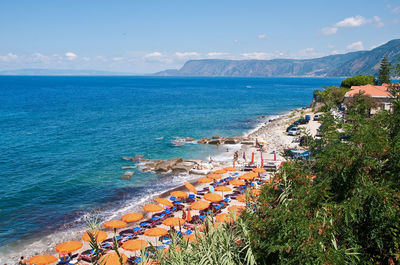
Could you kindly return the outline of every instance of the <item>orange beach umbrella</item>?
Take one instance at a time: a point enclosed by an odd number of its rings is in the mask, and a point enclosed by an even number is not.
[[[103,227],[114,229],[125,227],[127,224],[126,222],[119,220],[113,220],[109,221],[103,224],[105,226]]]
[[[218,202],[222,200],[223,199],[221,195],[214,193],[208,193],[204,195],[204,199],[212,202]]]
[[[261,194],[261,189],[252,189],[251,191],[253,195],[257,196]]]
[[[130,251],[135,251],[140,250],[144,248],[148,245],[148,242],[144,240],[138,239],[134,240],[129,240],[123,243],[121,247],[125,250]]]
[[[245,185],[245,182],[241,180],[233,180],[229,182],[231,185],[238,186]]]
[[[217,222],[232,222],[233,220],[230,214],[226,213],[224,213],[216,215],[216,218]]]
[[[228,171],[232,171],[233,172],[238,170],[234,167],[226,167],[222,170]]]
[[[195,194],[197,194],[197,190],[196,189],[192,184],[188,182],[184,182],[184,184],[187,189]]]
[[[154,228],[149,229],[144,232],[144,235],[148,236],[153,237],[163,236],[168,234],[168,230],[161,228],[156,227]]]
[[[246,201],[246,197],[243,193],[242,195],[237,196],[237,201],[241,202],[245,202]]]
[[[245,174],[241,176],[240,175],[239,179],[244,180],[253,180],[255,177],[252,175],[247,175]]]
[[[216,188],[215,186],[215,191],[224,192],[232,191],[232,188],[225,186],[217,186]]]
[[[210,203],[206,201],[198,200],[200,201],[197,201],[191,204],[190,207],[193,210],[203,210],[209,207],[210,205]]]
[[[222,176],[218,174],[210,174],[206,176],[207,178],[214,179],[220,179]]]
[[[227,171],[222,169],[214,171],[214,174],[223,174],[227,173]]]
[[[103,256],[100,260],[100,265],[119,265],[121,264],[119,258],[118,254],[114,251],[112,252],[110,252]],[[127,257],[125,254],[121,253],[119,254],[121,255],[123,264],[125,264],[127,261]]]
[[[155,204],[148,204],[146,205],[145,205],[141,208],[145,211],[152,212],[159,212],[163,210],[163,207],[159,205]]]
[[[263,168],[253,168],[252,171],[256,173],[264,173],[267,171]]]
[[[164,198],[157,198],[154,200],[162,205],[169,207],[173,207],[173,203]]]
[[[185,235],[184,238],[186,240],[191,243],[196,241],[196,237],[194,233],[193,233],[189,235]]]
[[[93,231],[88,231],[95,237],[97,242],[101,242],[107,239],[107,233],[101,230],[91,230]],[[82,240],[88,242],[92,241],[91,240],[88,232],[85,232],[82,237]]]
[[[38,255],[33,257],[32,257],[27,260],[28,263],[34,265],[32,264],[41,265],[45,265],[53,263],[58,261],[58,258],[55,257],[51,255]]]
[[[209,183],[213,182],[213,180],[209,178],[201,178],[196,181],[199,183]]]
[[[79,241],[67,241],[62,243],[61,243],[56,246],[56,251],[61,254],[66,254],[71,253],[80,249],[83,245],[83,243]]]
[[[180,226],[184,224],[185,222],[185,220],[181,218],[175,217],[172,217],[165,219],[163,222],[164,225],[169,226]]]
[[[228,211],[234,213],[232,214],[239,215],[244,209],[245,211],[245,206],[233,205],[235,206],[232,206],[228,207]]]
[[[143,214],[138,212],[134,212],[126,214],[121,217],[122,221],[129,223],[131,222],[135,222],[141,220],[143,218]]]
[[[173,196],[179,198],[187,198],[189,196],[188,193],[187,193],[183,191],[174,191],[170,193],[172,197]]]

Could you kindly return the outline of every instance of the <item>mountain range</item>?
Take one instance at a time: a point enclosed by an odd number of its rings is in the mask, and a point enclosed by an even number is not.
[[[382,59],[385,55],[390,62],[395,64],[400,56],[400,39],[394,39],[380,46],[368,51],[363,51],[351,52],[344,54],[331,55],[319,58],[309,59],[283,59],[261,60],[230,60],[214,59],[192,60],[187,61],[181,69],[171,69],[156,73],[157,76],[232,76],[255,77],[270,77],[274,76],[291,77],[338,77],[351,76],[361,74],[376,75]]]

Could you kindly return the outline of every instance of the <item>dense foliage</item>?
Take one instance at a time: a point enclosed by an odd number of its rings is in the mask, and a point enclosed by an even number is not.
[[[347,88],[351,88],[351,86],[358,86],[370,84],[373,85],[375,84],[375,78],[374,76],[362,75],[358,75],[356,76],[347,78],[341,82],[341,87]]]
[[[319,102],[324,104],[324,106],[323,110],[329,110],[330,108],[339,106],[343,102],[344,96],[349,89],[342,87],[332,86],[328,86],[330,87],[325,87],[322,91],[320,90],[315,90],[313,95],[316,102]]]
[[[400,196],[399,190],[400,154],[400,100],[396,91],[396,98],[393,103],[394,108],[393,112],[383,112],[371,117],[366,110],[370,108],[368,99],[360,95],[349,109],[346,116],[347,122],[337,120],[328,112],[324,113],[323,139],[313,142],[311,148],[313,159],[309,161],[295,160],[285,163],[280,172],[276,174],[274,182],[265,186],[259,201],[258,211],[254,213],[246,213],[245,217],[250,229],[258,264],[398,264],[400,256],[400,212],[399,208]],[[340,141],[340,135],[347,135],[347,141]]]

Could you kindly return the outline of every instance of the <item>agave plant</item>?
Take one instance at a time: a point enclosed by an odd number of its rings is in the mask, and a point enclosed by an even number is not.
[[[240,264],[255,265],[256,263],[250,243],[249,234],[244,222],[232,215],[234,222],[230,223],[217,224],[209,220],[205,221],[204,233],[200,233],[196,228],[194,232],[196,240],[192,242],[178,236],[172,234],[171,243],[168,250],[160,250],[155,253],[154,259],[160,264],[172,264],[176,265],[195,264],[203,265],[208,264],[216,264],[227,265]]]

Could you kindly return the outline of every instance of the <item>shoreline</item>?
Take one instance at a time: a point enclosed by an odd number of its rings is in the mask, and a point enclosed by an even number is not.
[[[268,121],[264,120],[257,124],[254,129],[244,133],[245,136],[251,138],[256,137],[262,133],[271,133],[286,121],[293,112],[300,112],[307,108],[305,107],[293,109],[280,115],[273,115]],[[178,186],[158,192],[152,194],[148,197],[135,205],[134,207],[140,209],[139,211],[144,213],[144,219],[152,214],[146,213],[141,210],[141,206],[148,203],[154,203],[154,198],[158,197],[169,198],[170,192],[178,190],[187,191],[186,187],[183,184]],[[232,150],[237,150],[240,152],[245,152],[250,156],[248,152],[254,150],[254,147],[242,144],[236,145],[227,145],[221,144],[219,150],[216,154],[216,156],[221,155],[222,157],[226,153],[224,150],[229,148],[229,155],[233,154]],[[78,227],[68,228],[63,231],[57,229],[50,235],[45,236],[44,238],[60,233],[69,234],[69,240],[80,239],[83,227]],[[26,245],[26,249],[32,249],[35,254],[46,253],[58,255],[54,250],[56,245],[47,245],[47,249],[34,249],[35,241]],[[232,166],[232,159],[225,161],[214,161],[212,170],[216,170],[227,166]],[[199,189],[206,185],[197,183],[197,179],[204,177],[203,175],[196,175],[196,177],[189,180],[185,180],[193,184],[198,189]],[[114,217],[120,218],[122,214],[126,213],[128,212],[121,213],[119,210]],[[130,223],[125,229],[129,228],[137,225],[136,221],[135,223]],[[75,222],[79,220],[85,220],[86,216],[79,216]],[[239,154],[239,164],[244,162],[241,156]],[[169,174],[165,177],[169,178],[174,176],[174,174]],[[95,209],[90,212],[83,215],[89,215],[95,211]],[[255,163],[259,162],[258,156],[255,159]],[[110,218],[106,218],[103,222],[112,219]],[[39,235],[40,239],[43,240],[43,235]],[[19,258],[19,254],[15,257],[10,258]],[[83,251],[87,246],[88,245],[84,245]],[[26,252],[22,255],[28,256]]]

